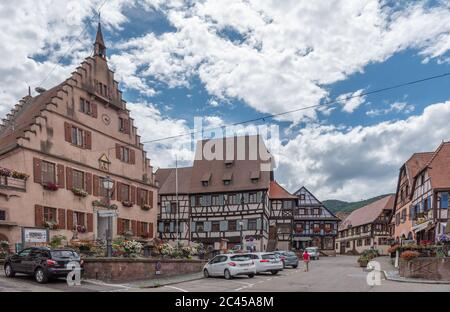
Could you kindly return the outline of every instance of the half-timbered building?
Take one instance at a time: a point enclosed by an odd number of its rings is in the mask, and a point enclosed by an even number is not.
[[[449,198],[450,186],[450,142],[443,142],[433,154],[429,161],[421,168],[415,176],[413,182],[411,195],[409,212],[412,220],[412,230],[415,234],[417,242],[424,241],[434,242],[438,240],[440,236],[446,232],[446,228],[448,217]]]
[[[388,195],[368,205],[353,211],[339,226],[339,233],[336,242],[336,251],[341,254],[352,253],[361,253],[365,250],[370,249],[377,249],[382,254],[387,254],[387,250],[390,245],[390,240],[389,223],[391,218],[395,197],[394,195]]]

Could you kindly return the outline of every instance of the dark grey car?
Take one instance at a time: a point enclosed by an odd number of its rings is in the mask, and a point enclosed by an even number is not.
[[[275,251],[275,253],[283,262],[284,267],[290,266],[294,268],[297,268],[299,263],[299,260],[295,252],[285,251]]]

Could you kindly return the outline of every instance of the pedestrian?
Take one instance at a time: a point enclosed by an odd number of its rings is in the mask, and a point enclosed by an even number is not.
[[[303,253],[303,259],[305,267],[304,271],[307,272],[309,271],[309,265],[310,257],[309,253],[305,250]]]

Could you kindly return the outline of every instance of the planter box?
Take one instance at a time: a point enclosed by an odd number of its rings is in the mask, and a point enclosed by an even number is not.
[[[206,261],[200,260],[161,259],[137,258],[86,258],[84,261],[84,278],[104,280],[104,281],[121,282],[155,279],[163,277],[167,277],[184,274],[188,274],[201,272]],[[160,264],[160,274],[156,274],[156,268],[158,261]]]
[[[406,261],[400,258],[399,269],[399,273],[401,277],[412,278],[419,278],[431,280],[450,281],[450,258],[430,258],[425,257],[421,258],[417,258],[410,261]]]

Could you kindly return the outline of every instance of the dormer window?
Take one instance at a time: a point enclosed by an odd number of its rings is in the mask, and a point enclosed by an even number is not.
[[[228,172],[226,173],[225,173],[222,179],[223,180],[223,184],[226,185],[230,185],[232,180],[232,172]]]
[[[208,172],[204,174],[201,180],[202,185],[205,187],[209,186],[210,178],[211,180],[211,172]]]
[[[225,160],[225,167],[227,168],[231,168],[233,165],[233,160]]]
[[[202,185],[205,187],[207,187],[209,185],[209,181],[202,181]]]
[[[260,171],[252,171],[250,174],[250,178],[252,183],[256,183],[255,184],[259,182],[260,175]]]

